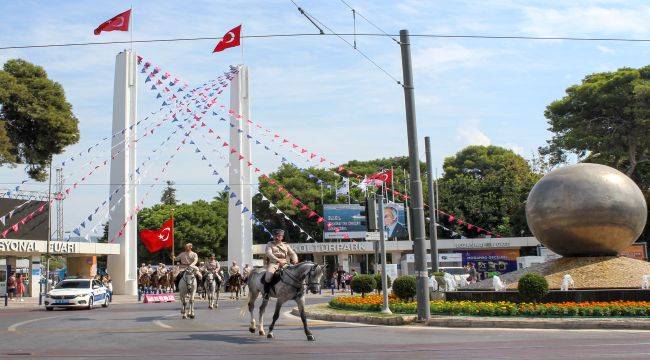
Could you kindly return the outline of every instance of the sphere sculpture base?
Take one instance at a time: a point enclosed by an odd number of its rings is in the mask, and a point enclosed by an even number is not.
[[[621,256],[614,256],[610,257],[565,257],[534,265],[528,268],[504,274],[499,276],[506,284],[508,290],[517,290],[519,278],[528,273],[536,273],[545,277],[549,285],[549,289],[559,290],[565,273],[571,275],[575,283],[575,289],[621,289],[640,288],[642,283],[642,275],[650,275],[650,262],[643,261]],[[493,290],[492,280],[488,279],[464,287],[460,290]]]

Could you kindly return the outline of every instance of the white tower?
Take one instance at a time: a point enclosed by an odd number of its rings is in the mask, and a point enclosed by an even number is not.
[[[248,66],[240,65],[237,73],[231,83],[231,102],[230,108],[242,117],[231,116],[229,121],[236,126],[230,128],[230,144],[237,152],[231,152],[229,159],[229,183],[231,190],[237,196],[230,198],[228,210],[228,261],[229,265],[234,259],[241,266],[246,263],[251,264],[252,260],[252,221],[250,217],[252,211],[251,168],[247,162],[252,162],[250,141],[246,136],[249,132],[250,125],[246,120],[250,118],[250,95]],[[241,213],[245,206],[249,210],[245,213]],[[242,202],[240,206],[236,205],[238,200]],[[244,157],[241,161],[240,154]]]
[[[135,182],[136,156],[136,140],[137,102],[137,89],[136,56],[131,50],[125,50],[117,55],[115,69],[112,134],[117,134],[112,140],[110,176],[110,190],[109,194],[113,194],[110,203],[109,228],[108,239],[115,239],[120,245],[120,255],[108,255],[108,270],[113,280],[114,294],[137,295],[137,215],[133,213],[137,203]],[[116,190],[123,186],[116,194]],[[125,223],[126,227],[122,228]]]

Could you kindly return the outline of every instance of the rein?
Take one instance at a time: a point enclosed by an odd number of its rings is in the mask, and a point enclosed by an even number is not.
[[[294,282],[293,284],[284,280],[282,276],[280,279],[281,281],[299,291],[299,293],[302,293],[303,288],[306,284],[307,286],[312,285],[318,285],[319,283],[311,281],[313,277],[312,275],[315,271],[318,265],[313,263],[312,263],[311,267],[307,275],[304,280],[297,279],[293,276],[285,269],[282,275],[287,275]],[[300,284],[297,286],[294,284]],[[305,281],[308,280],[308,283]]]

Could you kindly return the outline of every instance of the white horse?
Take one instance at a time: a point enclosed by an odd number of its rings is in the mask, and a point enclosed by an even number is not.
[[[194,319],[195,315],[194,306],[194,298],[196,294],[197,288],[197,281],[192,268],[188,267],[183,271],[182,276],[179,282],[179,286],[180,298],[182,305],[181,311],[182,319],[187,319],[187,317]]]
[[[493,275],[493,285],[494,291],[505,291],[507,287],[505,283],[499,277],[495,275],[494,277]]]
[[[457,287],[457,284],[454,278],[454,276],[448,273],[444,273],[443,277],[445,282],[445,291],[456,291]]]
[[[275,323],[279,317],[281,308],[284,303],[289,300],[293,300],[297,303],[303,325],[304,331],[309,341],[316,340],[307,325],[304,307],[305,307],[305,286],[314,294],[320,293],[321,279],[323,275],[323,266],[309,262],[303,262],[292,266],[287,266],[283,269],[280,277],[280,281],[271,288],[269,296],[277,299],[272,323],[269,327],[268,338],[274,338],[273,331]],[[256,328],[254,313],[255,302],[259,294],[263,293],[264,287],[263,279],[265,275],[265,269],[257,269],[252,271],[247,280],[249,291],[249,298],[247,303],[250,316],[250,322],[249,331],[255,334]],[[264,297],[259,309],[259,336],[265,335],[263,324],[263,316],[269,299]],[[242,316],[245,312],[245,305],[241,311]]]
[[[563,278],[563,279],[560,290],[563,291],[568,291],[570,287],[575,287],[575,284],[573,279],[570,274],[565,274]]]
[[[650,289],[650,275],[642,275],[642,282],[641,289],[645,289],[644,290]]]
[[[204,276],[204,288],[207,296],[208,304],[208,308],[211,309],[218,307],[218,303],[220,290],[220,286],[221,282],[220,282],[218,277],[211,271],[207,271]]]

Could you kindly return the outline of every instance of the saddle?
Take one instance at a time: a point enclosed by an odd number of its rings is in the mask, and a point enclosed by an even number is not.
[[[281,276],[284,270],[285,269],[281,268],[274,273],[271,279],[268,283],[265,280],[266,270],[264,273],[261,279],[262,283],[264,286],[265,297],[268,297],[271,291],[277,283],[279,283],[281,279]]]

